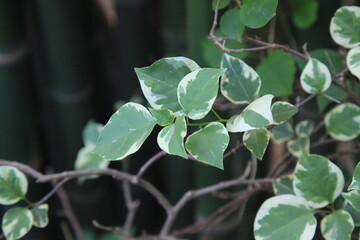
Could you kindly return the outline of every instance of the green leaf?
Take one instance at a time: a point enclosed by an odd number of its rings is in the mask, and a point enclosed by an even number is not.
[[[187,159],[188,158],[184,147],[184,137],[186,136],[187,130],[186,126],[185,117],[181,116],[176,119],[175,123],[172,124],[164,128],[159,132],[157,140],[158,144],[162,150],[170,154],[177,155]]]
[[[24,174],[16,168],[8,166],[1,166],[0,169],[0,204],[6,205],[10,205],[15,203],[24,198],[27,191],[28,186],[28,182]]]
[[[257,129],[246,131],[243,136],[243,142],[246,148],[254,154],[257,158],[261,160],[265,152],[269,142],[270,136],[269,132],[264,128],[260,128],[262,129]]]
[[[330,32],[331,36],[336,43],[346,48],[352,48],[360,45],[360,32],[358,31],[360,28],[360,7],[354,6],[345,6],[340,8],[336,11],[334,16],[331,20],[330,27]]]
[[[325,124],[327,131],[334,139],[342,141],[348,141],[353,139],[357,137],[360,133],[360,107],[354,104],[350,103],[345,103],[337,106],[327,113],[325,117]]]
[[[242,42],[242,37],[245,26],[242,22],[240,18],[240,9],[234,8],[230,9],[228,9],[222,16],[220,20],[220,28],[221,30],[226,36],[236,40],[240,42]]]
[[[278,0],[244,0],[242,1],[241,14],[241,19],[243,23],[247,26],[251,28],[259,28],[263,26],[268,22],[269,22],[272,17],[276,15],[276,9],[278,4]]]
[[[210,66],[214,68],[215,68],[219,67],[223,56],[223,52],[218,46],[214,44],[212,40],[205,38],[202,42],[203,53],[203,57],[206,63]],[[246,45],[237,41],[226,41],[224,45],[226,47],[232,49],[239,49],[246,48]],[[250,52],[242,52],[238,53],[230,53],[228,54],[237,58],[243,59],[247,57],[253,53]],[[225,35],[220,31],[218,30],[214,32],[216,36],[221,36]]]
[[[280,177],[273,180],[272,185],[275,195],[279,195],[290,194],[294,195],[293,184],[293,175],[287,175],[289,176]]]
[[[93,153],[93,151],[95,147],[95,145],[89,145],[82,148],[81,148],[77,154],[77,155],[74,166],[76,171],[77,170],[96,169],[106,169],[108,166],[110,162],[107,160],[102,158],[98,155]],[[87,179],[93,179],[98,177],[98,175],[94,175],[92,176],[85,176],[78,178],[78,179],[80,183]]]
[[[326,66],[325,64],[314,58],[311,58],[306,65],[300,76],[300,82],[302,87],[304,91],[308,93],[313,94],[326,91],[329,87],[331,83],[331,75],[329,70]]]
[[[145,97],[152,107],[155,109],[167,108],[175,113],[181,113],[182,109],[178,102],[177,97],[177,88],[179,83],[184,76],[193,71],[200,68],[193,60],[183,57],[173,57],[171,58],[163,58],[157,61],[148,67],[139,68],[135,68],[135,71],[140,82],[141,88]]]
[[[350,72],[354,75],[360,80],[360,47],[355,47],[348,52],[346,60],[348,68],[349,68]],[[360,22],[360,17],[359,20]]]
[[[261,128],[273,123],[273,117],[271,111],[271,107],[270,109],[272,99],[274,96],[269,94],[261,97],[248,105],[243,111],[240,115],[236,115],[230,118],[227,123],[226,127],[229,132],[243,132],[248,130],[257,129]]]
[[[321,232],[322,234],[326,240],[340,240],[351,239],[351,234],[354,229],[354,222],[350,214],[344,210],[340,209],[323,218],[321,222]]]
[[[342,207],[345,211],[346,211],[351,215],[353,220],[354,220],[354,225],[358,227],[359,225],[360,227],[360,212],[353,208],[349,202],[348,201],[344,201],[344,203]]]
[[[150,108],[149,110],[152,115],[156,120],[157,124],[161,126],[166,126],[173,123],[173,122],[175,118],[175,114],[170,110],[165,108],[166,109],[152,109]]]
[[[303,135],[295,139],[288,141],[287,146],[288,150],[292,155],[296,157],[300,157],[302,154],[306,154],[309,153],[310,147],[310,141],[308,136]]]
[[[299,159],[295,169],[294,176],[293,186],[295,194],[300,197],[306,199],[308,205],[314,208],[320,208],[324,207],[330,203],[333,203],[336,198],[341,194],[344,186],[344,176],[340,169],[333,163],[323,156],[312,154],[303,154]]]
[[[47,226],[49,221],[48,216],[48,204],[42,204],[42,205],[32,208],[31,211],[33,215],[34,219],[33,224],[35,227],[43,228]]]
[[[353,190],[351,191],[346,193],[342,193],[342,195],[350,204],[353,208],[360,212],[360,190]]]
[[[225,73],[221,78],[221,93],[230,101],[237,104],[248,103],[253,102],[257,95],[258,95],[261,84],[261,80],[257,73],[249,66],[243,61],[237,58],[231,56],[227,54],[224,54],[221,63],[221,67],[227,69]]]
[[[256,70],[262,79],[263,79],[260,91],[260,95],[271,94],[278,96],[278,95],[285,96],[289,96],[293,94],[293,87],[295,79],[295,61],[293,57],[286,53],[282,51],[278,50],[272,50],[267,57],[261,64],[257,66]]]
[[[308,28],[316,21],[317,17],[317,13],[319,5],[317,0],[291,0],[289,1],[292,13],[291,15],[292,19],[292,20],[296,27],[304,30]]]
[[[254,225],[254,234],[256,240],[270,240],[289,239],[293,240],[312,239],[315,233],[317,222],[311,209],[306,206],[306,202],[302,199],[293,195],[287,194],[270,198],[263,203],[257,213]]]
[[[295,135],[290,123],[288,122],[286,122],[279,125],[275,126],[271,129],[271,136],[272,140],[276,143],[282,143],[291,140]]]
[[[348,94],[343,90],[337,86],[333,84],[329,85],[331,86],[323,93],[331,97],[339,100],[343,100],[347,98],[348,96]],[[318,95],[317,97],[316,95],[317,105],[318,107],[320,112],[324,112],[325,109],[332,101],[325,97],[320,95]]]
[[[231,1],[232,0],[221,0],[219,6],[218,10],[220,10],[228,6]],[[218,0],[212,0],[212,9],[215,10]]]
[[[17,208],[12,208],[7,211],[3,217],[2,222],[2,229],[5,236],[7,240],[15,240],[20,238],[27,234],[31,228],[34,220],[33,215],[30,210],[27,209],[22,207],[15,207]]]
[[[133,103],[127,103],[115,112],[111,117],[101,133],[95,148],[93,152],[98,155],[107,160],[120,160],[137,151],[149,135],[156,123],[156,121],[151,115],[146,108],[139,104]]]
[[[351,184],[350,185],[348,188],[348,190],[360,190],[360,162],[358,162],[354,171],[354,172]]]
[[[179,84],[177,90],[178,98],[179,102],[185,113],[188,117],[194,120],[201,119],[210,111],[213,104],[217,96],[219,83],[218,78],[224,73],[226,69],[221,69],[205,68],[196,70],[190,73],[183,78]]]
[[[333,72],[338,72],[336,73],[343,71],[344,67],[345,67],[343,63],[342,57],[339,53],[339,52],[333,49],[319,48],[321,49],[316,49],[309,52],[309,53],[311,57],[316,59],[323,63]],[[303,60],[304,59],[297,58],[296,60],[301,70],[306,66],[307,61]]]
[[[196,159],[200,161],[223,170],[223,154],[228,145],[229,141],[229,137],[228,133],[225,128],[221,123],[214,122],[209,124],[205,127],[195,132],[188,137],[186,141],[185,146],[188,152]]]
[[[273,117],[274,121],[276,124],[280,124],[288,120],[294,115],[298,112],[298,108],[291,104],[287,102],[281,101],[277,101],[279,102],[276,102],[272,105],[271,110]]]
[[[296,125],[295,129],[295,133],[299,136],[310,136],[314,128],[314,122],[310,120],[303,120]]]
[[[84,145],[95,145],[101,132],[103,128],[103,125],[90,120],[86,125],[83,130],[82,133],[82,137]]]

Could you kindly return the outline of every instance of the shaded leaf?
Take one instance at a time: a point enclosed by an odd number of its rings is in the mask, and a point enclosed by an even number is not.
[[[346,48],[351,48],[360,45],[360,32],[357,30],[360,29],[360,7],[354,6],[345,6],[338,9],[335,14],[331,20],[330,27],[330,32],[331,36],[336,43]]]
[[[327,131],[330,135],[332,137],[337,140],[344,141],[348,141],[353,139],[357,137],[360,133],[360,107],[354,104],[350,103],[345,103],[337,106],[327,113],[324,120]]]
[[[272,17],[276,15],[276,9],[278,4],[278,0],[244,0],[242,1],[241,14],[241,19],[243,23],[247,26],[251,28],[259,28],[263,26],[268,22],[269,22]]]
[[[339,100],[343,100],[347,98],[348,96],[348,94],[343,90],[337,86],[333,84],[329,85],[331,86],[323,93],[335,99]],[[318,107],[320,112],[324,112],[325,109],[332,101],[325,97],[320,95],[318,95],[317,97],[316,95],[317,105]]]
[[[27,234],[31,228],[34,220],[33,215],[30,210],[27,209],[22,207],[17,207],[7,210],[3,217],[2,222],[2,229],[5,236],[7,240],[15,240],[20,238]]]
[[[33,225],[40,228],[43,228],[47,226],[49,221],[48,216],[48,204],[42,204],[42,205],[32,208],[31,211],[32,213],[34,218]]]
[[[86,125],[83,130],[82,133],[82,137],[84,145],[95,145],[99,136],[99,135],[103,128],[103,125],[99,123],[93,122],[95,121],[90,120]]]
[[[309,136],[310,136],[314,128],[314,122],[310,120],[303,120],[296,125],[295,129],[295,133],[299,136],[304,136],[302,135]]]
[[[219,10],[224,8],[228,6],[231,1],[232,0],[221,0],[219,6],[218,10],[219,8]],[[212,0],[212,9],[215,10],[217,2],[219,1],[217,0]]]
[[[154,109],[167,108],[175,113],[181,113],[182,109],[178,102],[177,97],[177,88],[179,83],[184,76],[193,71],[200,68],[193,60],[183,57],[172,57],[170,58],[163,58],[157,61],[150,66],[141,68],[135,68],[135,71],[140,82],[141,88],[144,95],[147,100]]]
[[[261,80],[257,73],[248,65],[240,59],[231,56],[227,54],[224,54],[221,63],[221,68],[226,68],[226,72],[222,75],[221,80],[221,93],[230,101],[238,104],[245,103],[249,103],[253,101],[256,97],[258,95],[261,84]]]
[[[242,22],[240,18],[240,9],[234,8],[230,9],[228,9],[222,16],[220,20],[220,28],[221,30],[226,36],[236,40],[240,42],[242,42],[242,36],[245,26]]]
[[[354,225],[358,227],[359,225],[360,227],[360,212],[356,210],[352,207],[348,201],[345,201],[342,208],[346,211],[351,215],[353,220],[354,220]]]
[[[186,126],[185,117],[181,116],[176,119],[175,123],[172,124],[162,129],[159,133],[157,139],[158,144],[162,150],[170,154],[177,155],[187,159],[188,158],[184,147],[184,137],[186,136],[187,130]]]
[[[177,88],[177,93],[179,102],[185,113],[188,117],[195,120],[204,118],[209,111],[210,111],[218,93],[219,77],[224,73],[226,69],[221,69],[205,68],[196,70],[188,74],[182,79]]]
[[[314,208],[320,208],[324,207],[330,203],[333,203],[336,198],[341,194],[344,186],[344,176],[340,169],[333,163],[323,156],[312,154],[303,154],[299,159],[294,172],[294,177],[293,186],[295,194],[300,197],[306,199],[308,205]]]
[[[325,239],[328,240],[340,240],[351,239],[351,234],[354,229],[354,222],[351,216],[347,211],[340,209],[324,217],[321,222],[321,232]]]
[[[318,93],[326,91],[329,87],[331,83],[331,75],[329,70],[325,64],[314,58],[311,58],[306,65],[300,76],[300,81],[301,85],[305,92],[312,94]]]
[[[270,198],[263,203],[258,211],[255,219],[254,228],[255,240],[275,240],[284,239],[299,240],[312,239],[315,233],[317,223],[312,210],[307,207],[306,202],[302,199],[293,195],[287,194]]]
[[[236,115],[230,118],[227,123],[226,127],[229,132],[243,132],[248,130],[257,129],[261,128],[273,123],[273,117],[271,111],[271,107],[270,109],[272,99],[274,96],[269,94],[259,98],[248,105],[243,111],[240,115]]]
[[[275,126],[271,129],[271,136],[272,140],[276,143],[280,143],[288,141],[295,137],[294,132],[289,122],[286,122],[279,125]]]
[[[170,110],[165,108],[161,109],[152,109],[150,108],[149,110],[152,115],[156,120],[157,124],[161,126],[166,126],[174,122],[175,117],[174,113]]]
[[[1,166],[0,169],[0,204],[7,205],[13,204],[24,198],[25,195],[27,191],[28,186],[28,182],[24,174],[16,168],[8,166]]]
[[[223,154],[228,145],[229,141],[229,137],[228,133],[225,128],[221,123],[214,122],[201,129],[195,132],[188,137],[186,141],[185,146],[188,152],[196,159],[200,161],[210,165],[218,168],[223,169]]]
[[[353,208],[360,212],[360,190],[353,190],[351,191],[346,193],[342,193],[342,195],[349,203]]]
[[[294,115],[298,112],[298,108],[291,104],[287,102],[282,101],[278,101],[273,104],[271,108],[272,116],[273,114],[274,123],[279,124],[280,124],[288,120]]]
[[[267,57],[261,64],[257,66],[256,70],[262,79],[263,79],[260,91],[261,95],[269,94],[285,96],[290,96],[293,92],[293,88],[295,77],[295,61],[293,57],[286,53],[282,51],[278,50],[272,50]]]
[[[291,0],[289,1],[292,13],[291,15],[292,19],[292,20],[296,27],[300,29],[306,29],[308,28],[316,21],[318,8],[319,5],[317,0]]]
[[[358,162],[355,168],[351,184],[350,185],[348,188],[348,190],[360,190],[360,162]]]
[[[306,154],[309,153],[310,147],[310,141],[308,136],[303,135],[295,139],[288,141],[287,146],[288,150],[292,155],[296,157],[300,157],[302,154]]]
[[[151,115],[146,108],[141,105],[134,103],[127,103],[121,107],[118,111],[113,114],[101,133],[97,143],[93,152],[98,155],[107,160],[120,160],[137,151],[149,135],[156,123],[156,121]]]
[[[259,159],[261,160],[267,148],[269,142],[270,136],[269,132],[264,128],[260,128],[262,129],[257,129],[246,131],[243,136],[243,142],[246,148],[251,152]]]
[[[272,184],[275,195],[279,195],[290,194],[294,195],[293,184],[293,175],[289,175],[287,176],[281,177],[274,179]]]

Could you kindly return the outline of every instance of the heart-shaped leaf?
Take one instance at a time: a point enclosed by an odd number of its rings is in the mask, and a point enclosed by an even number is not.
[[[210,110],[217,96],[219,83],[218,78],[224,73],[226,69],[205,68],[196,70],[188,74],[182,79],[177,88],[177,93],[179,102],[185,113],[188,117],[195,120],[204,118]]]
[[[358,31],[360,28],[360,7],[354,6],[345,6],[340,8],[336,11],[334,16],[331,20],[330,27],[330,32],[331,36],[336,43],[346,48],[352,48],[360,45],[360,32]]]
[[[276,15],[276,9],[278,4],[278,0],[244,0],[242,1],[241,14],[241,19],[243,23],[247,26],[251,28],[259,28],[263,26],[268,22],[269,22],[272,17]]]
[[[28,186],[28,182],[24,174],[16,168],[8,166],[1,166],[0,169],[0,204],[7,205],[13,204],[24,198],[25,195],[27,191]]]
[[[255,240],[275,240],[284,239],[299,240],[312,239],[315,233],[317,223],[312,210],[307,207],[306,202],[302,199],[293,195],[287,194],[273,197],[268,199],[262,204],[255,217],[254,230]]]
[[[271,136],[272,140],[276,143],[282,143],[290,140],[295,137],[294,132],[294,131],[289,122],[286,122],[279,125],[275,126],[271,129]]]
[[[314,128],[314,122],[310,120],[303,120],[296,125],[295,129],[295,133],[299,136],[310,136]]]
[[[231,56],[227,54],[224,54],[221,63],[221,67],[227,69],[225,73],[221,78],[221,93],[230,101],[237,104],[248,103],[252,102],[256,97],[258,95],[261,84],[261,80],[258,74],[248,65],[240,59]]]
[[[287,146],[288,151],[294,156],[296,157],[300,157],[302,154],[306,154],[309,153],[310,147],[310,140],[308,136],[307,136],[304,135],[297,138],[288,141]]]
[[[324,217],[321,222],[320,229],[321,227],[321,232],[325,239],[326,240],[340,240],[351,239],[351,234],[354,229],[354,222],[351,216],[347,211],[340,209]]]
[[[31,228],[33,224],[34,219],[33,215],[29,209],[21,207],[15,207],[17,208],[12,208],[7,211],[3,217],[2,222],[2,229],[5,236],[7,240],[15,240],[20,238],[27,234]]]
[[[299,159],[295,169],[294,176],[293,186],[295,194],[300,197],[306,199],[308,205],[314,208],[320,208],[324,207],[330,203],[333,203],[336,198],[341,194],[344,186],[344,176],[340,169],[333,163],[323,156],[312,154],[303,154]]]
[[[331,75],[329,70],[325,64],[314,58],[311,58],[306,65],[302,72],[300,77],[300,81],[301,85],[305,92],[312,94],[319,93],[326,91],[329,87],[331,83]]]
[[[267,148],[269,142],[270,136],[269,132],[264,128],[260,128],[262,129],[257,129],[246,131],[243,136],[243,142],[246,148],[254,154],[257,158],[261,160]]]
[[[140,82],[141,88],[145,97],[152,107],[155,109],[167,108],[175,113],[181,113],[182,109],[178,102],[177,97],[177,88],[179,83],[184,76],[193,71],[200,68],[193,60],[183,57],[172,57],[170,58],[163,58],[157,61],[150,66],[141,68],[135,68],[135,71]]]
[[[172,124],[164,128],[159,132],[158,136],[157,141],[161,149],[169,154],[178,155],[184,158],[188,158],[184,147],[184,137],[186,136],[187,130],[186,126],[185,117],[181,116],[176,119],[175,123]]]
[[[166,126],[172,123],[174,123],[173,122],[175,118],[175,114],[170,110],[165,108],[166,109],[152,109],[150,108],[149,110],[152,115],[156,120],[158,125],[162,126]]]
[[[144,106],[134,103],[127,103],[120,108],[112,115],[102,131],[100,135],[97,143],[93,152],[98,155],[107,160],[120,160],[137,151],[149,135],[156,124],[156,121]]]
[[[334,139],[342,141],[348,141],[353,139],[357,137],[360,133],[360,107],[354,104],[350,103],[345,103],[337,106],[327,113],[324,120],[327,131]]]
[[[188,152],[196,159],[200,161],[210,165],[218,168],[223,169],[223,154],[228,145],[229,141],[229,137],[228,133],[225,128],[221,123],[214,122],[209,124],[205,127],[195,132],[188,137],[186,141],[185,146]]]
[[[281,177],[274,179],[272,184],[275,195],[279,195],[290,194],[294,195],[293,184],[293,175],[289,175],[287,176]]]
[[[270,108],[272,99],[274,96],[269,94],[262,97],[254,101],[247,106],[240,115],[236,115],[230,118],[227,123],[226,127],[229,132],[243,132],[248,130],[257,129],[261,128],[273,123],[273,118],[272,113]]]
[[[350,72],[354,75],[360,80],[360,47],[355,47],[348,52],[346,60],[348,68],[349,68]],[[360,22],[360,17],[359,20]]]

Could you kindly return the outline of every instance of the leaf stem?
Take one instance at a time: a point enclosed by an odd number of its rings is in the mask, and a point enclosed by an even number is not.
[[[227,119],[220,119],[216,121],[215,121],[200,123],[189,123],[186,125],[191,126],[205,126],[211,123],[216,122],[225,123],[229,120]]]
[[[213,109],[211,109],[211,110],[216,117],[220,120],[225,120],[221,117],[220,116],[214,109]]]

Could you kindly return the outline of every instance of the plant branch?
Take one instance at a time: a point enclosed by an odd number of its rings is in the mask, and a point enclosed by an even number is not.
[[[35,206],[33,207],[39,206],[44,203],[54,195],[69,179],[67,178],[65,178],[60,181],[61,182],[56,183],[52,190],[47,194],[40,200],[32,205]]]
[[[153,164],[163,156],[165,156],[167,153],[163,151],[161,151],[157,153],[152,157],[143,165],[142,166],[136,175],[132,180],[132,183],[136,184],[143,175],[152,164]]]

